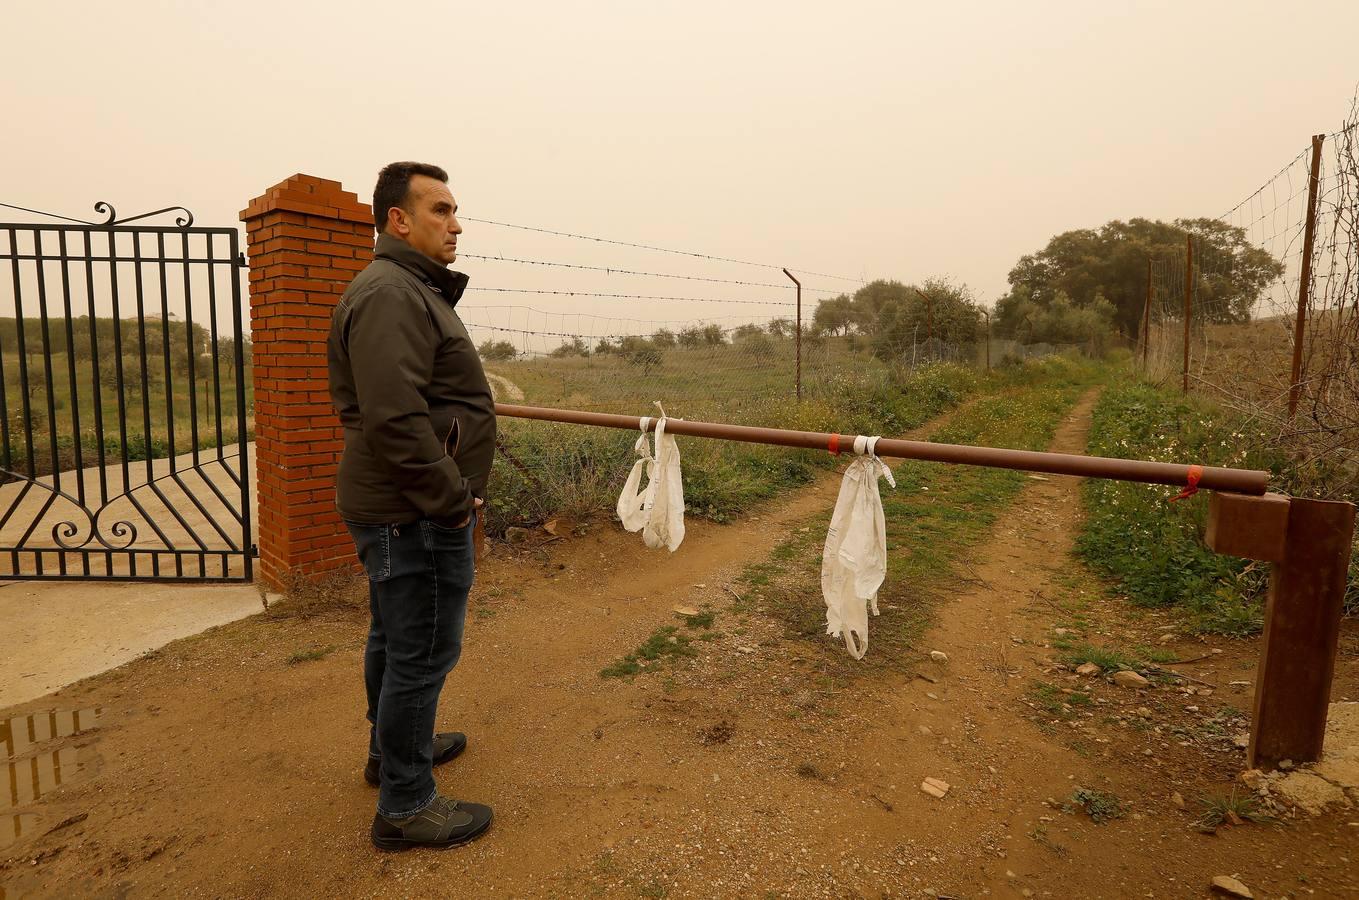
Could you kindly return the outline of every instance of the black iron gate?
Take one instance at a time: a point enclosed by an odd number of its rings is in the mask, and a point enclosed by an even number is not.
[[[0,579],[252,580],[251,398],[247,395],[249,355],[242,319],[239,236],[235,228],[195,228],[189,211],[175,207],[119,220],[111,206],[101,202],[94,207],[106,220],[93,223],[0,204],[24,214],[0,225]],[[162,214],[177,214],[174,226],[130,225]]]

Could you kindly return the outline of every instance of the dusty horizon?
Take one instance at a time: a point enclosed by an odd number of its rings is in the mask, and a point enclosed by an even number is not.
[[[641,8],[605,3],[584,14],[546,5],[494,10],[406,4],[409,38],[378,43],[392,23],[359,3],[271,5],[249,2],[226,17],[205,8],[138,0],[114,10],[23,6],[9,11],[10,34],[24,38],[6,57],[6,103],[15,139],[0,147],[5,175],[0,201],[86,219],[99,199],[128,215],[179,203],[193,211],[198,225],[232,226],[248,201],[297,171],[338,180],[367,202],[378,167],[394,159],[415,158],[443,165],[467,219],[458,268],[473,276],[467,306],[494,322],[521,317],[600,330],[601,322],[757,321],[790,312],[791,290],[782,272],[496,227],[473,219],[507,222],[855,278],[953,278],[990,306],[1005,290],[1009,268],[1056,233],[1116,219],[1219,215],[1256,189],[1305,147],[1309,135],[1339,127],[1359,76],[1343,47],[1359,23],[1354,4],[1313,4],[1304,22],[1267,4],[1048,6],[1037,12],[992,3],[921,9],[878,3],[828,12],[805,4]],[[473,259],[476,254],[720,279],[701,282]],[[805,309],[854,283],[805,274]],[[686,300],[587,297],[601,292]]]

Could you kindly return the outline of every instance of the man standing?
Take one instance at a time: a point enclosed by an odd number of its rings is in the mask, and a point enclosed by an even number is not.
[[[449,847],[472,840],[489,828],[493,811],[487,806],[444,798],[437,791],[431,767],[459,755],[467,744],[463,733],[434,734],[437,702],[446,677],[459,659],[468,595],[474,576],[473,531],[493,461],[496,422],[492,397],[476,348],[455,311],[468,277],[449,270],[461,229],[444,169],[420,163],[396,162],[380,171],[372,205],[378,233],[374,260],[351,283],[334,310],[328,348],[330,393],[343,425],[344,449],[338,473],[337,506],[348,526],[369,581],[371,620],[364,661],[370,740],[365,778],[380,789],[371,835],[377,848]]]

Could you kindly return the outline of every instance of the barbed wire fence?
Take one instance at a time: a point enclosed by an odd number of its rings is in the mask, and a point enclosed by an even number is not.
[[[1318,136],[1258,189],[1216,219],[1191,222],[1184,251],[1150,260],[1145,338],[1139,350],[1146,375],[1158,382],[1208,396],[1245,416],[1255,439],[1284,453],[1290,490],[1314,496],[1349,498],[1359,492],[1359,151],[1359,103],[1357,99],[1340,130]],[[1222,238],[1240,237],[1237,252],[1224,252]],[[1259,290],[1241,289],[1253,281]]]
[[[813,327],[817,302],[853,293],[866,279],[467,216],[459,267],[472,279],[457,309],[482,356],[493,391],[501,402],[638,415],[655,414],[658,399],[673,417],[820,430],[853,406],[846,400],[888,390],[900,393],[910,372],[942,360],[980,369],[987,365],[986,333],[980,329],[973,342],[942,341],[930,322],[897,327],[889,335]],[[635,435],[509,419],[502,422],[490,521],[498,529],[611,506],[632,463]],[[730,481],[741,478],[719,445],[702,441],[686,448],[686,479],[701,495],[703,479]],[[799,475],[785,452],[745,448],[740,464]],[[996,362],[1062,350],[996,344]],[[800,288],[802,329],[798,329]]]

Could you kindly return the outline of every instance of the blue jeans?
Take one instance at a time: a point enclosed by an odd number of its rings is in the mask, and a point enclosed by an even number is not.
[[[370,583],[371,624],[365,651],[364,668],[370,729],[369,756],[381,757],[378,813],[389,818],[404,818],[424,810],[438,794],[432,771],[433,741],[437,704],[444,681],[460,657],[468,595],[474,579],[473,522],[454,530],[423,520],[399,525],[366,525],[347,523]]]

